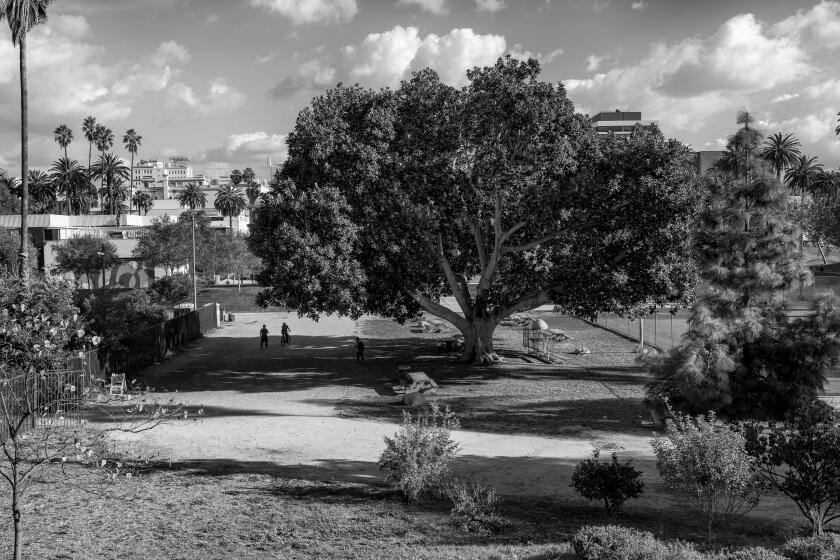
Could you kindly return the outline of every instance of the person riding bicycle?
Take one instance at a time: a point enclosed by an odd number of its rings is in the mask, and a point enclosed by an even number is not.
[[[281,346],[290,345],[290,328],[284,321],[281,327]]]

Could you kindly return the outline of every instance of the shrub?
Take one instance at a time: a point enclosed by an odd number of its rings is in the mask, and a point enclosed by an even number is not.
[[[785,557],[764,548],[758,547],[753,547],[749,548],[723,552],[710,557],[710,560],[785,560]]]
[[[840,438],[840,413],[820,401],[813,401],[798,408],[782,422],[771,422],[766,430],[753,423],[746,426],[747,448],[755,458],[758,471],[765,480],[792,499],[809,522],[815,535],[822,534],[827,523],[840,517]]]
[[[572,539],[571,543],[575,555],[581,560],[703,560],[703,555],[694,549],[690,544],[678,542],[670,543],[664,543],[656,540],[651,533],[638,531],[624,527],[609,525],[611,526],[589,526],[581,528]]]
[[[180,302],[187,298],[190,294],[192,289],[192,282],[191,277],[187,274],[175,274],[171,276],[165,276],[155,281],[150,288],[157,298],[162,301],[174,303]]]
[[[783,550],[785,557],[791,560],[835,560],[840,558],[840,536],[826,533],[821,535],[802,538],[793,539],[789,541],[784,545]]]
[[[492,487],[488,486],[477,480],[471,479],[465,481],[454,479],[447,483],[443,489],[445,494],[452,503],[451,516],[459,525],[468,531],[488,532],[494,532],[504,523],[500,513],[501,500]]]
[[[410,501],[416,501],[441,485],[448,470],[451,461],[458,449],[458,444],[451,439],[451,430],[459,427],[459,421],[447,406],[443,411],[435,404],[423,408],[414,415],[405,411],[400,429],[393,438],[385,437],[386,447],[379,460],[379,468],[386,473],[385,482],[399,490]]]
[[[601,462],[599,459],[600,451],[595,449],[591,458],[585,460],[578,464],[573,472],[571,486],[581,495],[590,500],[603,500],[607,512],[620,512],[624,502],[630,498],[635,498],[641,495],[644,489],[644,483],[640,478],[642,473],[633,467],[630,460],[620,464],[615,453],[612,453],[612,462]]]
[[[657,469],[670,488],[681,494],[702,513],[706,524],[707,538],[712,540],[714,527],[721,521],[739,516],[753,509],[759,500],[764,487],[753,467],[753,460],[747,452],[743,435],[717,420],[713,412],[706,417],[699,416],[695,419],[680,415],[666,422],[667,436],[655,439],[652,443],[657,459]]]

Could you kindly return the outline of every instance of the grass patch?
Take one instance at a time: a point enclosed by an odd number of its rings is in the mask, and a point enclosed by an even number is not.
[[[262,308],[255,303],[255,299],[257,295],[263,288],[258,286],[242,286],[240,291],[236,285],[229,286],[214,286],[200,287],[198,291],[198,302],[200,306],[206,303],[218,303],[224,312],[238,312],[242,313],[259,312],[274,312],[285,311],[285,308],[275,307]]]
[[[50,559],[129,558],[140,554],[157,560],[214,559],[306,559],[313,558],[404,559],[569,558],[566,534],[522,520],[495,537],[477,537],[454,527],[445,504],[406,505],[393,491],[381,487],[349,483],[307,481],[252,474],[210,476],[188,472],[157,471],[126,481],[94,485],[95,494],[61,482],[35,485],[23,513],[25,557]],[[11,525],[4,517],[0,525],[3,536],[0,556],[10,557]],[[92,475],[73,466],[73,475],[83,479]]]

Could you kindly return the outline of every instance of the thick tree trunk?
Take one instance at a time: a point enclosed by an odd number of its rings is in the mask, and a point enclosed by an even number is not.
[[[501,360],[496,353],[493,344],[493,334],[498,324],[497,320],[493,318],[485,318],[483,319],[475,320],[460,328],[461,332],[464,337],[464,349],[461,361],[469,363],[479,361],[485,364],[490,364]]]
[[[28,226],[28,207],[29,203],[28,180],[28,97],[26,62],[26,32],[21,34],[19,42],[20,89],[21,97],[21,162],[22,166],[21,187],[21,224],[20,228],[21,240],[19,255],[19,274],[23,285],[27,287],[29,283]]]

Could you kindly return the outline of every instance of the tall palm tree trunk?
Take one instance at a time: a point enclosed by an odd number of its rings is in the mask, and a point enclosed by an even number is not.
[[[232,222],[233,214],[229,215],[229,224],[230,232],[230,236],[232,239],[234,235],[233,231]]]
[[[133,172],[134,154],[132,151],[131,156],[130,172],[129,185],[129,201],[133,199]],[[129,216],[131,213],[131,203],[129,202]],[[139,208],[138,210],[138,216],[139,214]]]
[[[28,227],[28,206],[29,202],[28,179],[28,92],[26,66],[26,32],[21,34],[19,45],[19,53],[21,104],[21,162],[22,166],[21,189],[21,224],[20,228],[21,242],[19,254],[19,274],[24,287],[28,286],[29,282]]]
[[[87,183],[85,196],[89,199],[89,195],[91,186],[91,170],[92,148],[92,139],[89,143],[89,153],[87,173]],[[90,214],[90,204],[88,204],[88,214]]]

